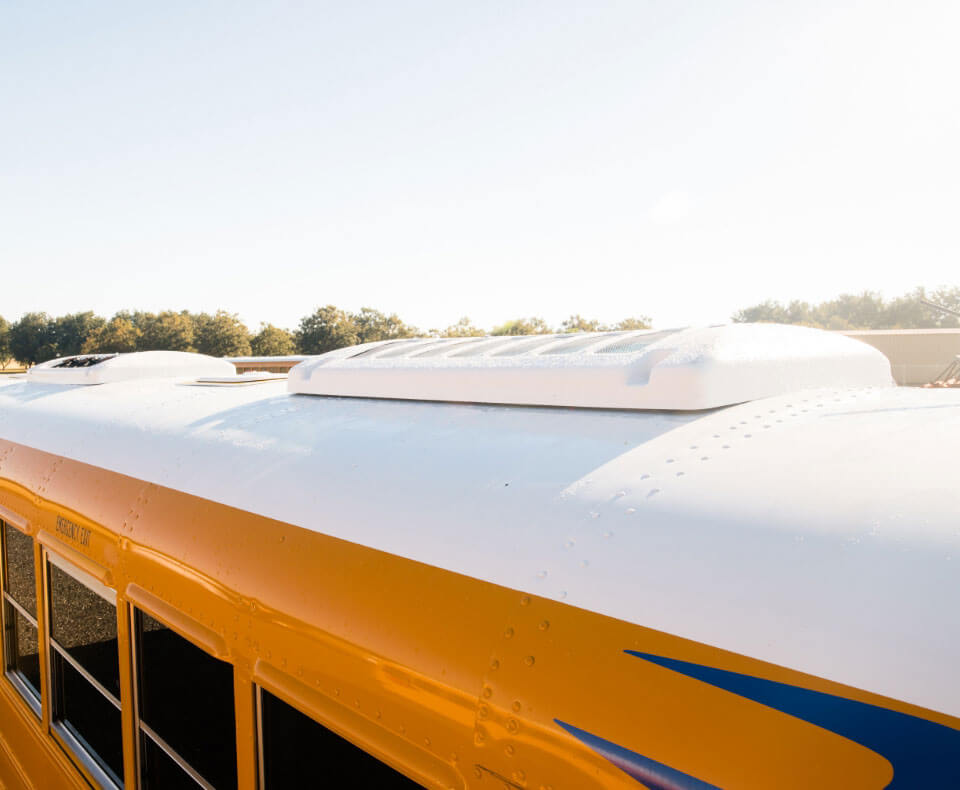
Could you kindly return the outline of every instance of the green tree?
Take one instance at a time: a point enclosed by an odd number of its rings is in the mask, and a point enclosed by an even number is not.
[[[105,319],[95,315],[91,310],[58,317],[53,319],[51,329],[57,357],[80,355],[88,338],[106,324]]]
[[[24,315],[9,328],[9,347],[13,357],[28,366],[53,359],[57,357],[56,338],[53,329],[53,323],[46,313],[40,312],[31,312]]]
[[[652,322],[650,318],[646,316],[624,318],[613,327],[614,330],[625,331],[642,330],[652,328]]]
[[[194,345],[199,353],[217,357],[230,356],[246,356],[251,354],[250,332],[237,315],[219,309],[213,316],[203,313],[194,316]]]
[[[259,332],[251,340],[251,353],[256,356],[281,356],[296,354],[296,344],[293,334],[289,331],[267,323],[261,323]]]
[[[356,329],[358,343],[363,343],[401,338],[416,337],[419,333],[416,328],[407,325],[395,314],[387,315],[375,309],[364,307],[359,312],[349,315]]]
[[[442,337],[476,337],[483,336],[487,333],[482,329],[474,326],[468,317],[462,317],[454,324],[441,331],[434,331],[430,333]]]
[[[591,320],[585,319],[579,314],[574,314],[562,322],[560,329],[561,333],[586,332],[590,332],[603,331],[609,329],[597,320]]]
[[[553,331],[542,318],[536,317],[530,318],[520,318],[508,321],[501,325],[496,327],[491,331],[491,335],[516,335],[549,334]]]
[[[148,313],[135,313],[129,319],[141,333],[138,350],[194,351],[194,319],[188,311],[163,311],[158,314]]]
[[[136,351],[140,337],[140,331],[131,320],[123,315],[118,314],[88,337],[82,349],[83,353],[126,353]]]
[[[9,323],[0,315],[0,370],[6,369],[12,358],[12,354],[9,345]]]
[[[339,348],[357,344],[359,339],[357,327],[349,314],[332,305],[319,308],[312,314],[301,319],[299,326],[295,333],[297,348],[302,354],[318,354]]]
[[[919,300],[924,299],[955,311],[960,311],[960,287],[953,287],[941,286],[927,296],[923,288],[918,288],[905,298],[912,302],[914,312],[921,314],[913,319],[918,326],[941,328],[955,328],[960,327],[960,318],[935,309],[924,304]]]
[[[733,322],[762,322],[800,324],[813,326],[818,325],[818,320],[809,304],[801,301],[794,301],[785,306],[778,302],[768,300],[757,305],[738,311],[733,317]]]

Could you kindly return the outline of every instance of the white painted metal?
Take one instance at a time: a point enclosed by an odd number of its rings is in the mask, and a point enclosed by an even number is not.
[[[408,340],[344,349],[307,360],[290,371],[289,390],[293,393],[438,401],[584,407],[673,410],[699,410],[748,401],[805,388],[839,386],[892,386],[889,360],[878,350],[840,335],[802,327],[767,324],[734,324],[723,326],[662,332],[584,333],[538,337]],[[632,345],[638,349],[630,352],[615,351]]]
[[[181,377],[222,377],[235,375],[235,366],[225,360],[199,354],[171,351],[147,351],[113,356],[89,367],[62,367],[63,363],[76,358],[72,357],[59,358],[35,366],[26,373],[29,379],[55,384],[95,385],[135,379]]]
[[[960,391],[883,388],[799,392],[701,414],[514,407],[288,395],[281,381],[241,388],[187,387],[152,379],[84,389],[13,381],[0,386],[0,437],[343,539],[960,716],[960,625],[955,615],[960,601],[960,500],[954,450],[960,443]]]

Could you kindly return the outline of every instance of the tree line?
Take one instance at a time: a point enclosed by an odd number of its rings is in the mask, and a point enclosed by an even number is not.
[[[11,325],[0,316],[0,366],[6,367],[13,358],[27,366],[58,357],[87,353],[107,353],[152,350],[194,351],[215,356],[277,356],[293,354],[317,354],[345,346],[380,340],[419,336],[454,337],[543,334],[588,331],[646,329],[652,325],[648,316],[628,318],[610,325],[574,314],[554,328],[540,317],[519,317],[484,331],[465,317],[447,328],[422,330],[403,321],[394,313],[389,314],[367,307],[353,313],[328,304],[303,317],[294,331],[263,323],[252,333],[236,314],[221,310],[213,314],[182,311],[142,312],[121,311],[108,320],[89,311],[54,317],[41,312],[28,313]],[[960,328],[960,319],[924,305],[925,299],[960,312],[960,287],[942,287],[929,292],[920,286],[909,293],[887,300],[875,291],[842,295],[820,303],[766,301],[739,311],[731,318],[736,322],[770,322],[796,324],[835,330],[913,328]]]
[[[867,291],[857,294],[843,294],[833,299],[816,304],[800,301],[784,303],[769,300],[737,312],[733,317],[734,322],[771,322],[803,325],[833,330],[937,328],[960,328],[960,319],[930,307],[923,302],[929,301],[960,312],[960,287],[942,287],[929,292],[919,287],[904,295],[886,300],[879,293]]]
[[[294,354],[318,354],[341,347],[380,340],[421,336],[448,337],[542,334],[613,329],[641,329],[650,327],[650,318],[627,318],[612,326],[573,314],[557,328],[551,328],[541,317],[517,318],[487,331],[477,327],[466,316],[445,329],[421,330],[402,321],[397,315],[365,307],[354,313],[327,304],[302,319],[293,331],[266,323],[252,333],[236,314],[221,310],[213,314],[182,311],[142,312],[120,311],[108,320],[90,311],[53,317],[41,312],[27,313],[11,325],[0,315],[0,367],[6,367],[12,360],[31,365],[60,357],[91,353],[111,353],[154,350],[192,351],[217,356],[278,356]]]

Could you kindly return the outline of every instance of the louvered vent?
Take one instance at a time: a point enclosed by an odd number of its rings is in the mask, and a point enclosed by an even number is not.
[[[890,362],[876,349],[842,335],[800,327],[765,324],[736,324],[698,329],[599,333],[502,338],[481,338],[443,342],[428,339],[382,344],[364,350],[342,349],[307,361],[290,370],[289,391],[300,394],[525,405],[631,409],[692,410],[712,408],[815,387],[891,386]]]

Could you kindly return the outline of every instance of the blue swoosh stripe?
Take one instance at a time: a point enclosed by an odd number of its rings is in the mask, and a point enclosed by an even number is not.
[[[554,719],[556,723],[620,769],[652,790],[720,790],[716,787],[664,764],[653,760],[560,720]]]
[[[917,788],[960,788],[960,731],[925,719],[874,705],[796,686],[646,653],[626,649],[626,653],[770,707],[826,729],[860,744],[885,757],[893,766],[894,778],[887,786],[890,790],[913,790]]]

